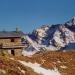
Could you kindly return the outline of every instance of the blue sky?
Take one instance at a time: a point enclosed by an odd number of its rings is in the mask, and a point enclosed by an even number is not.
[[[34,29],[44,24],[52,24],[63,23],[72,17],[75,16],[75,0],[0,0],[0,30],[15,30],[16,26],[17,27],[25,32],[30,32]]]

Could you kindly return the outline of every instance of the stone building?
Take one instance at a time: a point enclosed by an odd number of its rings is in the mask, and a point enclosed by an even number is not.
[[[25,35],[24,34],[22,31],[18,31],[18,29],[15,30],[17,31],[0,31],[0,53],[4,53],[2,54],[6,53],[11,55],[18,56],[22,55],[21,52],[22,54],[22,50],[25,46],[21,43],[21,37]]]

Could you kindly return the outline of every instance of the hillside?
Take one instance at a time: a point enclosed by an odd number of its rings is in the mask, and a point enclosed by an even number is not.
[[[0,75],[75,75],[75,51],[71,50],[73,51],[61,52],[53,52],[49,51],[43,52],[39,52],[30,57],[25,57],[23,56],[19,57],[15,57],[9,56],[11,57],[4,56],[0,56]]]
[[[72,18],[72,19],[68,21],[63,24],[50,25],[48,26],[49,25],[44,25],[39,28],[35,29],[32,33],[27,34],[24,36],[23,36],[22,40],[22,44],[26,45],[25,46],[25,47],[22,52],[22,56],[20,56],[14,55],[14,56],[3,53],[4,54],[0,54],[0,75],[75,75],[75,17]]]

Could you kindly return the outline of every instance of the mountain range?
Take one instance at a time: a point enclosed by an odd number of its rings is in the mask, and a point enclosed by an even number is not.
[[[62,24],[48,25],[43,25],[40,27],[32,31],[32,33],[31,33],[24,35],[28,37],[25,37],[23,42],[26,46],[27,45],[26,51],[27,49],[27,51],[42,50],[47,50],[51,51],[62,50],[71,50],[75,49],[75,17],[72,18],[68,21]]]

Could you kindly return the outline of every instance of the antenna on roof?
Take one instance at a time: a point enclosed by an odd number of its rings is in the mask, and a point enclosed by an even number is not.
[[[18,27],[16,27],[16,32],[19,32],[20,31]]]
[[[4,30],[3,28],[3,32],[6,32],[5,28]]]

